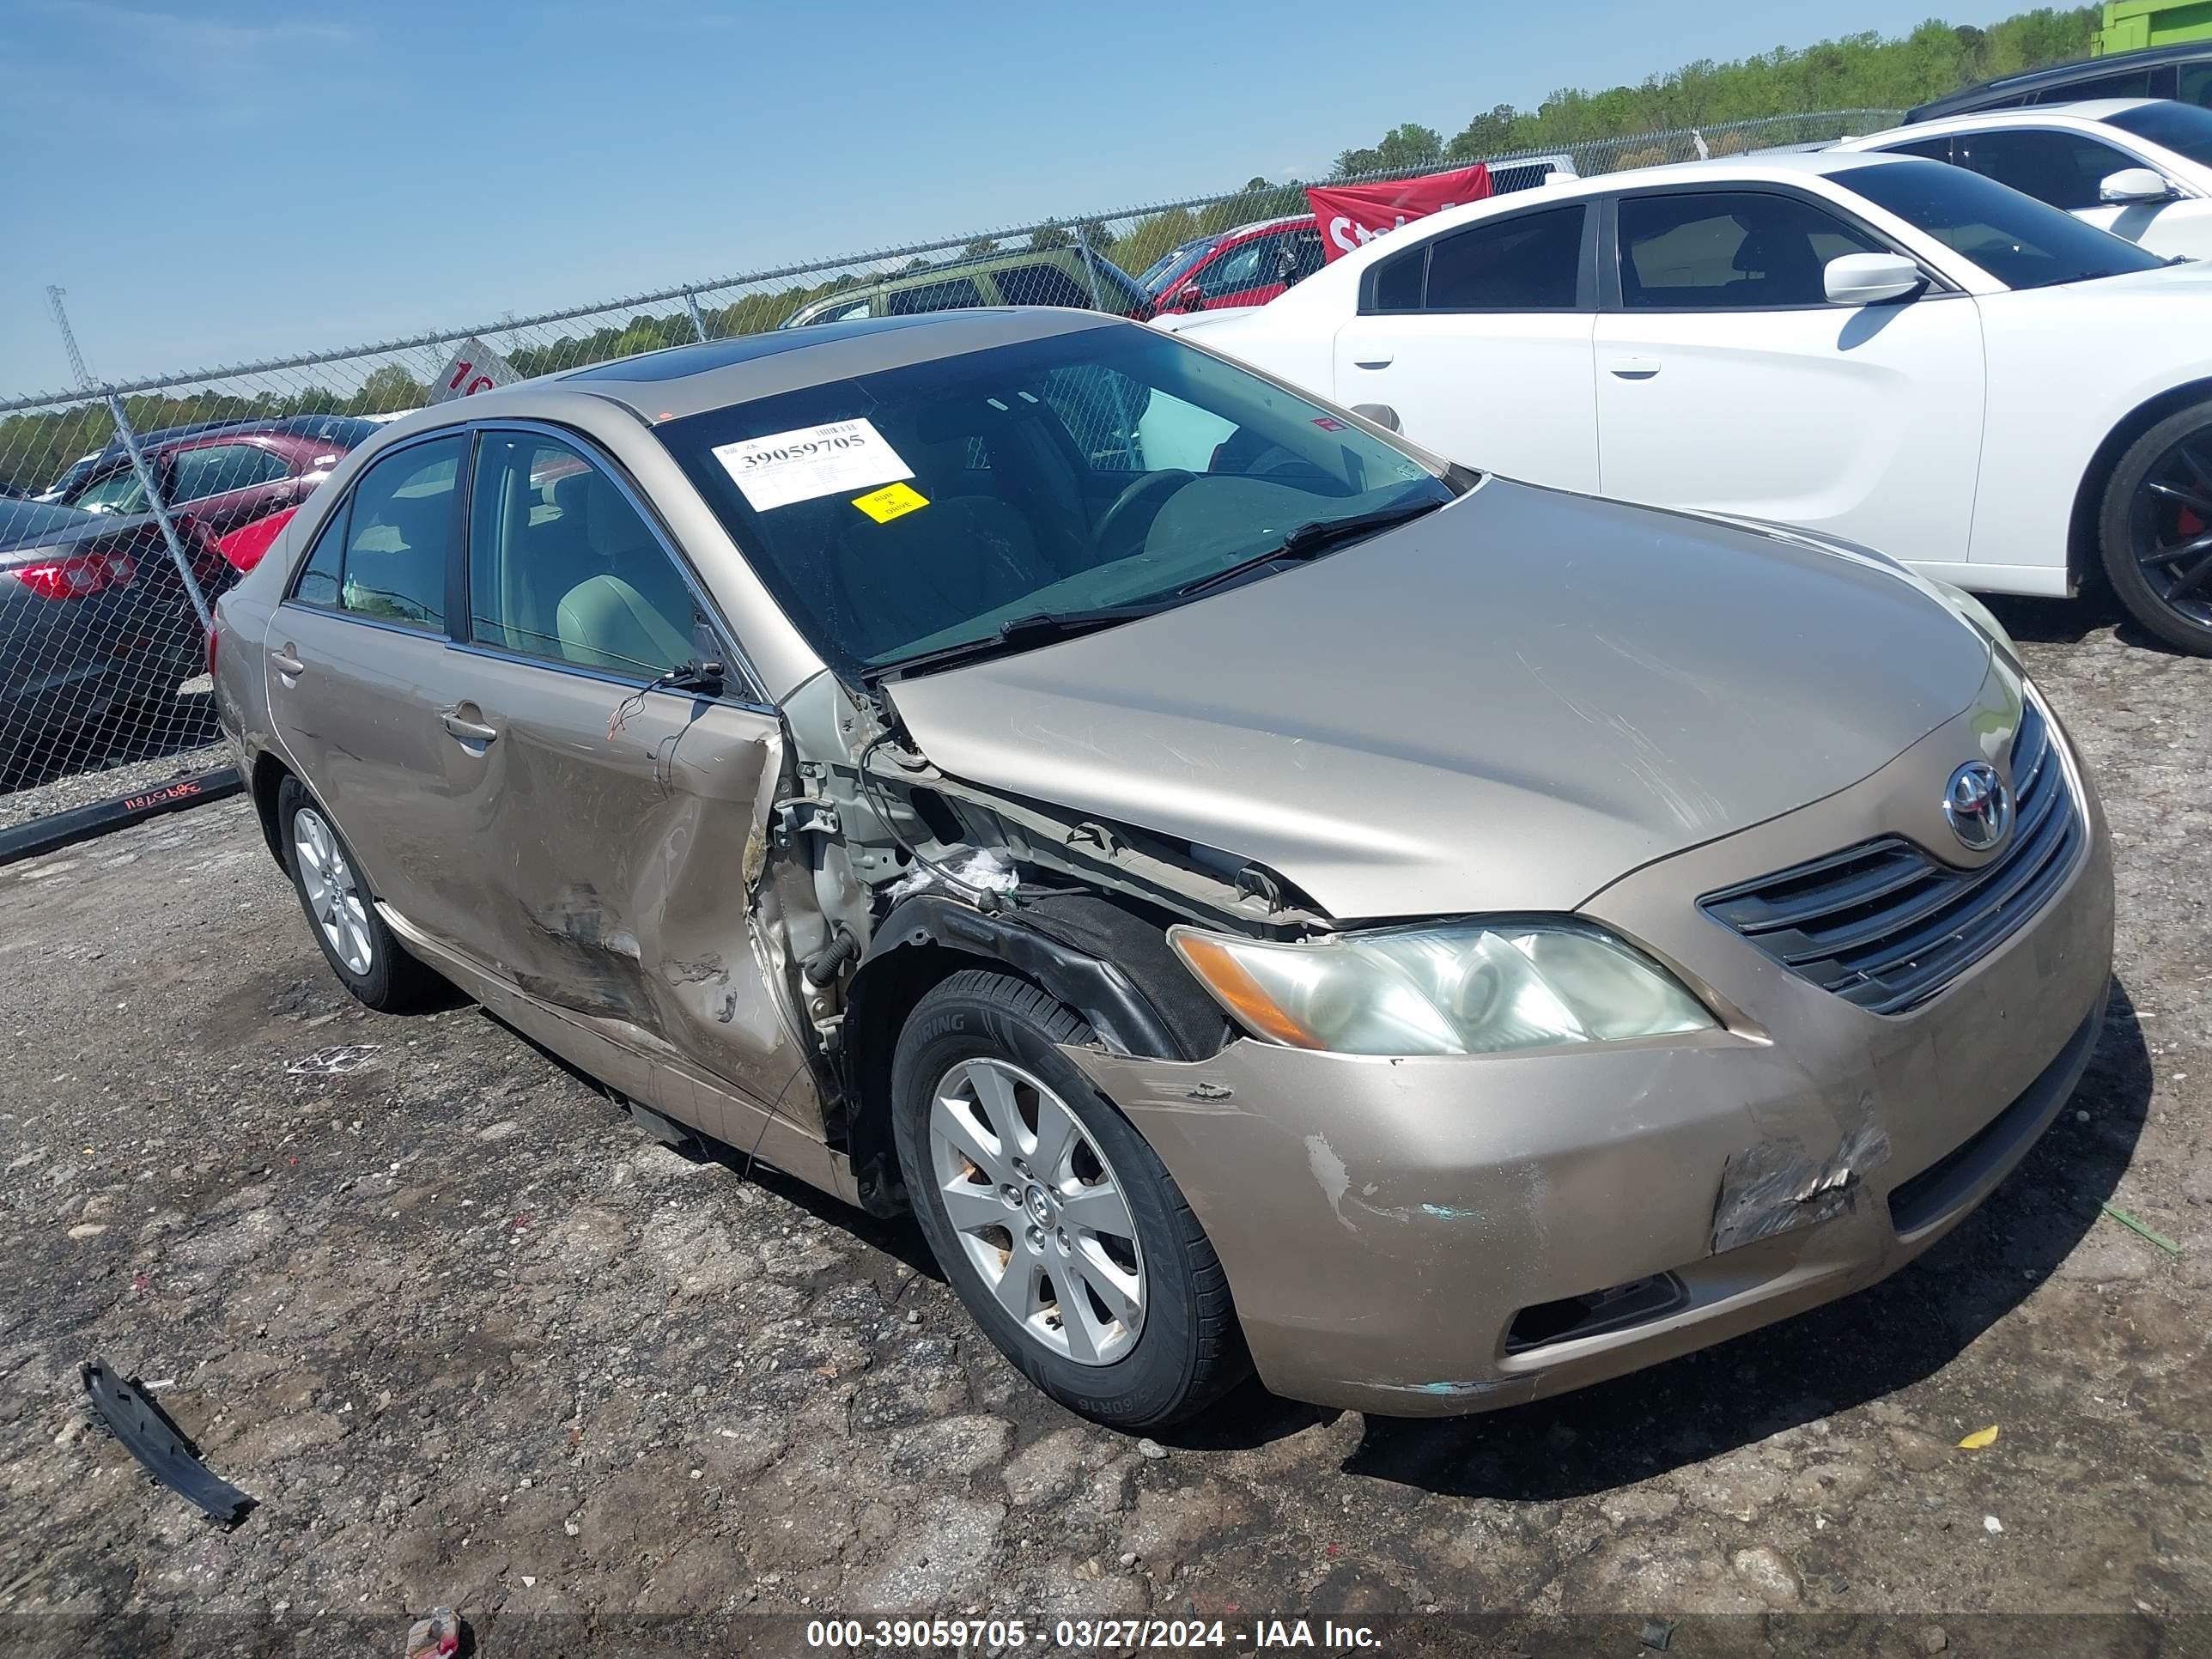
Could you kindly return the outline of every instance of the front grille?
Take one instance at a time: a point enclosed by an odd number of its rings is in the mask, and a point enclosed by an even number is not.
[[[1929,1000],[2033,915],[2073,870],[2084,841],[2081,817],[2044,715],[2029,702],[2014,743],[2011,762],[2017,812],[2011,838],[1996,860],[1972,872],[1953,869],[1900,837],[1885,837],[1700,899],[1699,907],[1786,968],[1856,1005],[1881,1014],[1900,1013]]]

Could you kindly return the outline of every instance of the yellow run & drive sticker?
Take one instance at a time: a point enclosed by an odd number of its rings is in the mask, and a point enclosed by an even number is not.
[[[884,523],[928,505],[927,499],[905,482],[897,482],[854,499],[852,504],[878,523]]]

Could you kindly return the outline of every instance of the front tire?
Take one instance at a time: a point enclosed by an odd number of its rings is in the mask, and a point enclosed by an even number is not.
[[[2179,411],[2144,433],[2121,457],[2106,487],[2100,521],[2102,562],[2116,594],[2135,621],[2163,641],[2191,654],[2212,655],[2212,399]]]
[[[332,971],[360,1002],[378,1012],[398,1013],[418,1006],[434,993],[441,982],[434,971],[405,952],[379,914],[356,860],[320,806],[295,778],[287,776],[278,788],[277,817],[284,860],[313,935]]]
[[[1136,1130],[1058,1049],[1097,1040],[1087,1023],[1037,988],[1003,974],[971,969],[953,975],[923,996],[900,1033],[891,1069],[893,1127],[902,1171],[920,1224],[949,1281],[986,1335],[1042,1390],[1071,1409],[1109,1426],[1131,1431],[1158,1427],[1197,1413],[1248,1372],[1249,1362],[1219,1260],[1168,1171]]]

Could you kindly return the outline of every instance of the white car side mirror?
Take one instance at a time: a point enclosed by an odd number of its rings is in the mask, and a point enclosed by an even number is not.
[[[1375,404],[1362,404],[1351,406],[1353,412],[1394,433],[1402,431],[1400,417],[1395,409],[1388,405]]]
[[[1846,306],[1862,306],[1905,298],[1924,288],[1927,279],[1915,261],[1899,254],[1861,253],[1841,256],[1827,263],[1824,271],[1825,295],[1831,303]]]
[[[2106,204],[2127,204],[2160,202],[2170,198],[2174,193],[2164,177],[2150,167],[2124,168],[2104,178],[2100,185],[2100,199]]]

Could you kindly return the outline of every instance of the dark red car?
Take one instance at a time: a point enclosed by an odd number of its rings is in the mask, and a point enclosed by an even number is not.
[[[351,446],[337,438],[273,430],[234,428],[204,433],[154,445],[146,457],[156,472],[163,500],[173,511],[188,514],[211,537],[218,537],[307,499]],[[145,492],[127,455],[112,461],[70,489],[62,503],[88,511],[134,514],[149,510]]]

